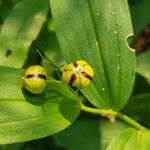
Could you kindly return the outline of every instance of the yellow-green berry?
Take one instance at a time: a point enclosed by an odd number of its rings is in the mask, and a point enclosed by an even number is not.
[[[94,75],[94,72],[92,68],[86,61],[82,60],[79,60],[73,63],[68,64],[64,69],[62,76],[62,81],[66,82],[68,84],[73,87],[80,88],[81,88],[89,86],[90,83]]]
[[[45,70],[44,67],[37,65],[34,65],[30,66],[30,67],[26,69],[24,76],[22,79],[23,79],[23,86],[30,92],[34,94],[39,94],[43,92],[45,90],[46,84],[47,75]]]

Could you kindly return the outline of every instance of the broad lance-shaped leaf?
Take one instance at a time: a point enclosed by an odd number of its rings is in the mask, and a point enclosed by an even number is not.
[[[15,6],[10,14],[5,21],[0,34],[0,65],[11,66],[17,67],[21,67],[24,65],[25,59],[26,59],[28,50],[31,44],[36,38],[47,16],[48,8],[49,10],[48,0],[24,0],[20,2]]]
[[[53,134],[62,130],[70,125],[75,120],[79,113],[80,109],[80,105],[77,99],[75,94],[65,85],[58,81],[50,81],[46,89],[47,92],[45,94],[35,95],[31,94],[25,90],[22,86],[21,75],[22,77],[22,70],[6,67],[0,67],[0,88],[1,86],[0,95],[0,144],[14,143],[19,142],[35,139],[47,136]]]
[[[63,54],[68,64],[69,63],[81,59],[86,60],[94,69],[95,73],[94,78],[91,85],[87,88],[82,90],[83,93],[90,102],[97,107],[101,108],[105,108],[120,109],[124,106],[127,101],[132,90],[135,72],[135,55],[134,50],[129,48],[127,42],[127,38],[132,34],[132,30],[127,0],[79,0],[81,1],[76,0],[70,1],[72,0],[50,0],[51,8],[53,16],[56,26],[56,31],[59,43]]]
[[[149,150],[150,146],[150,131],[147,130],[143,131],[139,131],[133,128],[127,128],[114,138],[108,147],[107,150]]]

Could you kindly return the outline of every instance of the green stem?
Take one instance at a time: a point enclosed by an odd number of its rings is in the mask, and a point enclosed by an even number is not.
[[[124,114],[120,112],[119,113],[118,111],[116,116],[121,119],[127,122],[134,127],[140,130],[144,130],[146,128],[144,127],[140,124],[131,118]]]
[[[113,116],[117,117],[122,120],[123,120],[128,123],[132,126],[138,129],[139,130],[145,130],[145,128],[137,122],[131,118],[124,114],[119,112],[114,111],[110,109],[100,109],[88,107],[82,104],[81,105],[81,110],[83,110],[83,111],[91,113],[100,115],[105,116]]]

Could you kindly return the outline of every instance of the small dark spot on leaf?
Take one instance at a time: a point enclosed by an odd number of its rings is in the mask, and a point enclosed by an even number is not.
[[[12,50],[8,50],[10,49],[6,50],[6,57],[8,57],[12,54]]]

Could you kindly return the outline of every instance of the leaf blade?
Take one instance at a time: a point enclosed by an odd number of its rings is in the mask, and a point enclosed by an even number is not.
[[[0,35],[0,51],[1,65],[17,67],[21,67],[24,65],[28,50],[30,46],[33,41],[37,37],[40,30],[46,18],[48,10],[48,2],[49,1],[45,0],[43,2],[35,0],[30,0],[32,1],[27,0],[23,0],[17,4],[11,12],[10,14],[5,21],[4,25],[2,27]]]
[[[80,103],[76,100],[76,96],[71,92],[69,88],[63,85],[60,81],[56,91],[50,89],[58,84],[57,82],[50,82],[47,88],[47,92],[40,95],[35,95],[31,94],[25,90],[22,86],[21,78],[23,74],[23,70],[7,67],[0,67],[0,77],[3,77],[3,80],[0,80],[0,87],[4,89],[0,91],[0,143],[3,144],[13,143],[31,140],[47,136],[53,134],[62,130],[72,124],[72,123],[76,118],[79,114],[80,110]],[[64,87],[65,94],[58,93],[60,86]]]
[[[120,1],[113,1],[109,0],[105,1],[94,0],[94,1],[89,0],[73,1],[65,0],[61,1],[62,5],[60,7],[59,2],[52,0],[51,2],[50,0],[53,17],[56,24],[56,31],[59,43],[64,57],[68,63],[75,61],[79,59],[83,59],[87,61],[94,68],[95,74],[93,81],[90,87],[85,89],[81,90],[86,97],[91,103],[97,107],[102,108],[106,108],[121,109],[127,101],[132,89],[134,79],[135,59],[134,53],[127,45],[126,41],[128,36],[132,34],[132,30],[129,12],[127,2],[126,0]],[[126,80],[128,80],[128,84],[126,84]],[[114,22],[114,18],[117,20]]]
[[[108,147],[107,150],[113,150],[115,148],[117,150],[123,150],[121,149],[127,150],[131,149],[133,150],[137,150],[137,149],[141,150],[145,149],[143,150],[148,150],[149,148],[150,143],[149,139],[150,133],[148,130],[143,131],[139,131],[133,128],[128,128],[124,130],[119,134],[119,135],[114,138]]]

